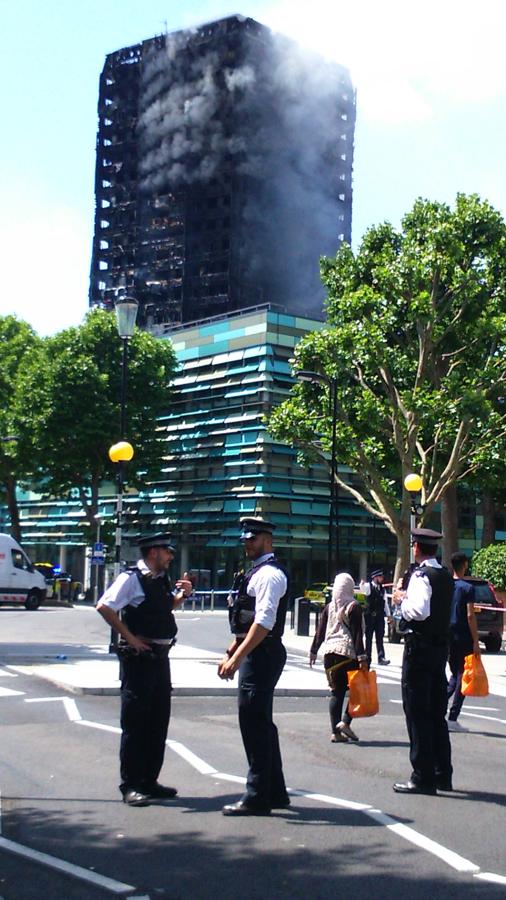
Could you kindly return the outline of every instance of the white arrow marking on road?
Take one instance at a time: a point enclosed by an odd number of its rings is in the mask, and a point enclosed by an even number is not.
[[[12,696],[17,695],[22,695],[26,692],[14,690],[6,688],[0,687],[0,697]]]
[[[71,722],[78,721],[82,718],[81,717],[76,704],[75,700],[65,697],[53,697],[49,698],[34,698],[25,700],[26,703],[62,702],[68,717]]]

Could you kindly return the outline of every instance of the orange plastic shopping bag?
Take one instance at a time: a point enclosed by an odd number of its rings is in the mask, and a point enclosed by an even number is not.
[[[480,697],[487,696],[489,692],[488,678],[479,654],[468,654],[465,658],[461,687],[461,693],[466,696],[476,696]]]
[[[379,706],[376,675],[376,671],[367,671],[360,669],[347,672],[349,691],[349,712],[352,718],[365,717],[375,716],[379,710]]]

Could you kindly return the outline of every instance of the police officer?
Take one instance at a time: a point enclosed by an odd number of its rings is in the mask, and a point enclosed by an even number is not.
[[[384,586],[384,573],[382,569],[377,569],[371,572],[369,581],[360,581],[360,590],[367,599],[364,615],[365,629],[365,641],[368,666],[371,667],[373,635],[375,639],[378,659],[378,665],[388,665],[391,661],[385,658],[384,643],[384,627],[385,614],[389,612],[386,606],[386,594]]]
[[[414,794],[436,794],[437,790],[452,791],[451,750],[446,719],[447,689],[445,670],[448,652],[450,613],[454,587],[452,575],[436,561],[437,545],[443,535],[430,529],[414,529],[411,533],[416,567],[411,576],[401,603],[401,609],[405,631],[405,644],[402,671],[402,695],[410,746],[411,776],[408,781],[394,783],[393,788],[396,792]]]
[[[105,620],[120,636],[118,655],[120,659],[121,694],[121,723],[122,733],[120,747],[121,792],[125,803],[135,807],[148,805],[151,799],[170,799],[178,793],[175,788],[162,786],[157,781],[163,762],[171,705],[171,685],[169,651],[175,640],[177,629],[173,611],[192,591],[191,582],[185,578],[177,582],[173,591],[167,571],[175,553],[170,534],[159,534],[138,540],[141,558],[132,570],[122,573],[105,592],[98,603],[97,610]]]
[[[229,816],[267,815],[275,808],[287,808],[290,804],[283,774],[277,729],[272,718],[273,694],[286,660],[286,651],[281,640],[285,622],[288,592],[288,575],[275,558],[272,547],[272,533],[275,526],[260,517],[241,519],[242,532],[240,538],[243,542],[246,554],[253,564],[242,579],[236,579],[230,610],[230,625],[234,637],[217,672],[222,679],[229,679],[239,670],[238,708],[240,729],[249,766],[245,795],[237,802],[223,807],[223,814]]]

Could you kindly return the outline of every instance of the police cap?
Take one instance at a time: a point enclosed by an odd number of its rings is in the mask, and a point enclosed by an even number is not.
[[[241,531],[240,540],[245,540],[256,536],[261,533],[266,533],[271,534],[276,526],[272,523],[266,521],[261,517],[249,517],[240,519]]]
[[[384,576],[384,572],[383,569],[379,568],[371,572],[370,577],[371,579],[377,577]]]
[[[411,529],[411,536],[413,540],[419,543],[432,544],[439,542],[443,536],[441,533],[431,529],[421,528]]]
[[[160,533],[139,538],[137,543],[140,549],[148,549],[158,547],[164,548],[169,550],[173,553],[175,553],[175,548],[172,542],[172,537],[170,533]]]

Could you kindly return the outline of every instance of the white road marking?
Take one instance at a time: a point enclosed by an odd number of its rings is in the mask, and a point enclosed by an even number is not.
[[[365,814],[396,834],[413,844],[439,858],[453,868],[462,873],[476,874],[480,872],[480,867],[451,850],[409,827],[401,823],[379,810],[369,808],[364,810]]]
[[[498,884],[506,885],[506,877],[492,873],[484,873],[480,872],[475,874],[474,877],[481,880]]]
[[[187,761],[190,765],[202,774],[207,775],[216,773],[216,769],[203,760],[182,744],[178,742],[170,739],[166,741],[167,746],[177,754]]]
[[[18,695],[23,695],[25,692],[6,688],[2,687],[0,687],[0,697],[4,697]]]
[[[38,698],[28,699],[24,701],[28,703],[62,702],[68,717],[70,721],[77,721],[81,719],[81,717],[75,700],[64,696],[65,697]]]
[[[0,677],[18,677],[17,673],[9,672],[7,670],[0,668]]]
[[[500,884],[506,884],[506,877],[495,873],[481,872],[478,865],[379,810],[369,805],[332,796],[303,790],[287,788],[290,794],[330,805],[361,812],[405,840],[440,859],[455,870],[485,881]],[[134,888],[74,865],[7,840],[0,837],[0,847],[65,872],[78,878],[89,881],[117,894],[127,893]],[[241,777],[219,772],[183,744],[169,739],[166,745],[201,774],[209,775],[217,779],[244,784],[246,779]],[[30,699],[24,702],[46,702],[62,700],[68,716],[73,723],[117,734],[121,733],[121,728],[81,719],[76,702],[67,697]],[[502,722],[506,721],[492,717],[466,713],[471,716]],[[1,795],[0,797],[0,834],[1,836]],[[390,700],[394,702],[401,703],[401,700]]]
[[[82,867],[67,862],[51,855],[29,848],[0,836],[0,849],[31,860],[66,874],[104,889],[118,895],[126,894],[134,890],[134,886],[119,882]]]
[[[506,724],[506,720],[497,717],[484,715],[480,714],[467,712],[462,709],[460,715],[464,715],[470,717],[492,721],[498,722],[502,724]]]

